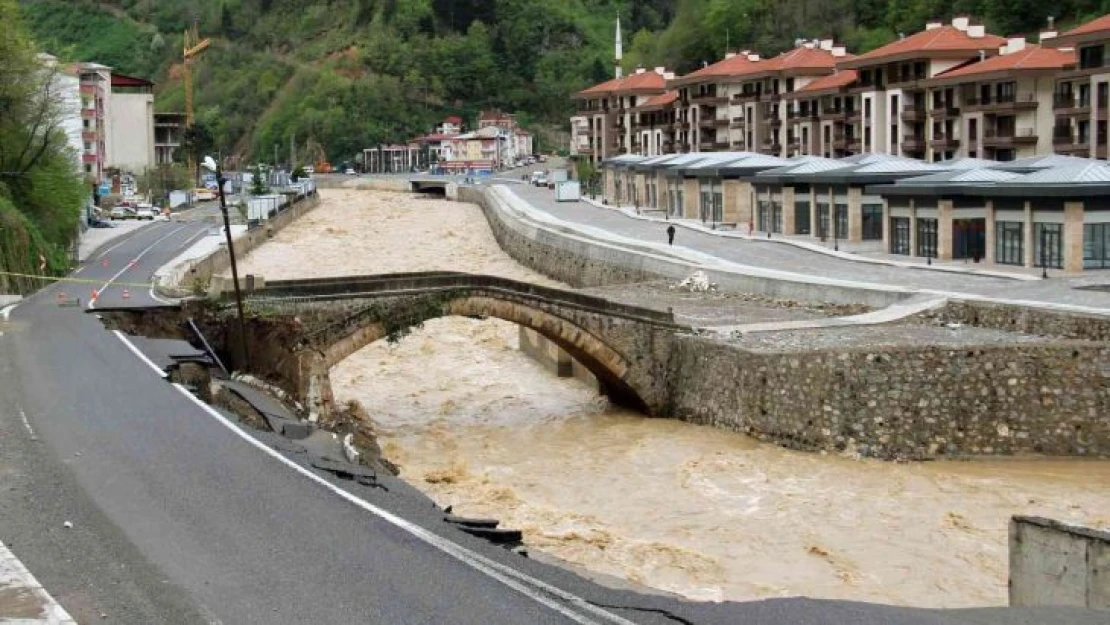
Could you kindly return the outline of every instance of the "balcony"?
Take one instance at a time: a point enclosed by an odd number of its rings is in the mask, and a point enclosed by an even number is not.
[[[822,121],[845,121],[847,113],[845,109],[831,109],[827,110],[822,110],[819,115],[819,119]]]
[[[787,110],[787,119],[790,120],[802,122],[811,121],[815,121],[818,117],[816,106],[812,109],[798,110]]]
[[[851,152],[858,153],[862,152],[862,141],[858,138],[851,138],[847,140],[846,149]]]
[[[97,163],[99,159],[97,154],[85,153],[82,156],[82,162],[89,164],[93,163]]]
[[[960,144],[960,140],[958,138],[948,135],[940,134],[929,141],[929,146],[934,149],[939,150],[946,150],[958,148]]]
[[[743,129],[745,126],[745,121],[743,117],[733,117],[729,124],[729,128],[736,129]]]
[[[984,99],[972,98],[966,100],[964,107],[967,111],[979,111],[991,113],[1009,113],[1028,110],[1035,110],[1039,103],[1035,93],[1024,93],[1000,98],[988,98]]]
[[[714,149],[718,151],[728,151],[730,143],[726,140],[717,140],[713,142]]]
[[[935,119],[942,119],[959,117],[960,109],[954,106],[941,103],[941,106],[936,106],[928,112],[930,116]]]
[[[1028,145],[1036,145],[1038,138],[1034,128],[1022,128],[1015,131],[1000,131],[997,129],[989,128],[984,132],[983,141],[983,147],[1000,148],[1007,148]]]
[[[743,140],[735,140],[731,142],[730,147],[734,150],[743,150],[745,146]]]
[[[846,149],[849,141],[845,134],[833,134],[831,142],[833,149],[838,150],[842,150]]]
[[[720,96],[713,94],[694,96],[689,99],[690,104],[704,106],[718,106],[728,104],[728,98],[725,96]]]
[[[901,114],[902,120],[906,122],[910,122],[923,121],[926,116],[926,111],[923,105],[908,104],[903,106]]]
[[[672,126],[676,130],[686,130],[690,129],[691,125],[689,122],[683,121],[675,121]]]
[[[1053,110],[1057,115],[1074,116],[1087,115],[1090,111],[1090,98],[1082,99],[1077,98],[1072,94],[1055,94],[1053,100]]]
[[[767,120],[769,124],[772,129],[777,129],[781,128],[782,124],[783,124],[782,119],[776,115],[771,117]]]
[[[86,130],[81,133],[81,137],[83,141],[98,141],[98,132]]]
[[[926,144],[925,136],[913,135],[907,135],[902,137],[902,150],[910,152],[919,152],[924,151]]]
[[[699,142],[698,146],[700,152],[711,152],[716,151],[716,144],[715,140],[707,138],[702,138]]]
[[[782,145],[776,140],[765,140],[761,146],[760,152],[764,154],[778,156],[782,151]]]
[[[758,92],[752,91],[748,91],[733,95],[729,101],[733,104],[738,104],[758,100],[760,93]]]
[[[854,123],[859,122],[862,118],[862,114],[860,110],[856,109],[856,110],[846,110],[845,121],[847,123]]]

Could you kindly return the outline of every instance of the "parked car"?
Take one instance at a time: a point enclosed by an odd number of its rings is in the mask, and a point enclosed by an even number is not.
[[[302,168],[305,173],[310,174],[310,175],[315,173],[314,171],[314,167],[311,165],[307,165]]]
[[[110,213],[110,219],[115,220],[133,219],[136,215],[135,210],[129,207],[120,205],[113,208]]]
[[[158,213],[151,205],[141,205],[136,209],[135,218],[141,220],[154,220]]]
[[[218,189],[197,188],[194,192],[197,201],[208,201],[215,200]]]
[[[344,172],[345,175],[357,175],[357,173],[354,169],[350,168],[347,168]]]
[[[89,222],[89,228],[111,228],[115,227],[112,222],[96,219]]]

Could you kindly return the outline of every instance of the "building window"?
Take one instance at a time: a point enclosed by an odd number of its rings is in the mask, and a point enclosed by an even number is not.
[[[91,174],[92,172],[92,165],[90,164],[86,164],[85,163],[84,168],[86,174]]]
[[[830,211],[829,204],[822,202],[816,203],[818,235],[823,241],[831,235],[830,220]]]
[[[997,221],[996,226],[996,241],[995,262],[999,264],[1024,265],[1023,234],[1023,223],[1012,221]]]
[[[835,206],[835,225],[834,238],[843,239],[848,235],[848,204],[837,203]]]
[[[1055,223],[1038,223],[1034,223],[1034,267],[1062,268],[1062,225]]]
[[[783,206],[781,201],[771,201],[771,224],[772,232],[777,233],[782,233],[783,229]]]
[[[809,201],[795,201],[795,234],[811,234],[810,211],[810,205]]]
[[[862,204],[862,240],[882,240],[882,230],[883,208],[882,204]]]
[[[917,255],[922,257],[933,258],[937,258],[937,219],[933,218],[917,218]]]
[[[910,219],[907,217],[892,217],[890,220],[891,225],[890,229],[891,233],[890,250],[891,254],[910,255]]]
[[[1079,68],[1084,69],[1099,68],[1103,66],[1103,45],[1099,44],[1080,48],[1079,53]]]
[[[1096,224],[1084,224],[1083,248],[1084,252],[1084,268],[1089,269],[1110,268],[1110,223],[1098,223]]]
[[[88,154],[92,152],[92,146],[91,142],[85,140],[84,145],[84,151],[87,155]]]

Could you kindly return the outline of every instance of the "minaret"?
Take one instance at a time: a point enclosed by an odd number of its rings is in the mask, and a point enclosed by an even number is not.
[[[615,38],[615,78],[621,78],[623,74],[621,65],[623,54],[621,32],[619,13],[617,15]]]

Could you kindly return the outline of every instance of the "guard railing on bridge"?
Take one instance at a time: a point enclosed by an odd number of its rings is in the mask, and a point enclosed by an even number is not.
[[[620,303],[600,297],[567,290],[543,286],[496,276],[442,271],[268,281],[264,287],[246,295],[249,301],[296,300],[328,300],[379,297],[414,292],[443,291],[463,289],[492,291],[511,297],[522,297],[650,323],[675,325],[673,313]]]

